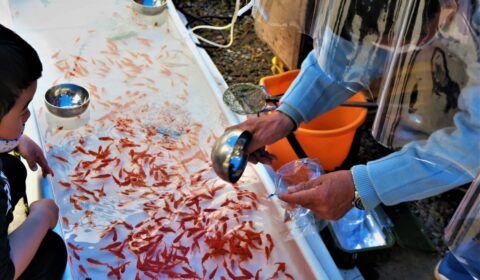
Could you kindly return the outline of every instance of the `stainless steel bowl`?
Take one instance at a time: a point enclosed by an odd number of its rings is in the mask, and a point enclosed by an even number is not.
[[[159,13],[164,10],[167,4],[167,0],[133,0],[133,5],[136,10],[143,14],[150,15],[154,15]]]
[[[248,155],[245,150],[252,137],[250,132],[238,129],[233,129],[225,132],[215,143],[212,149],[211,158],[214,170],[219,177],[226,181],[233,183],[238,181],[243,173],[248,162]]]
[[[87,108],[90,102],[89,95],[88,91],[84,88],[80,86],[73,84],[61,84],[51,87],[45,94],[45,103],[48,110],[53,114],[60,117],[74,117],[79,115],[84,112]]]

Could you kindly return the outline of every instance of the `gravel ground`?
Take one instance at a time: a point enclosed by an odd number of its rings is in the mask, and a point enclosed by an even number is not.
[[[384,250],[378,253],[373,252],[365,254],[361,263],[377,271],[373,273],[364,269],[361,271],[371,279],[394,279],[415,278],[420,279],[431,278],[431,272],[434,266],[447,249],[442,238],[444,229],[465,192],[465,187],[438,196],[414,202],[403,203],[398,207],[389,208],[387,213],[397,213],[407,209],[409,220],[401,219],[401,223],[406,222],[406,226],[418,231],[425,237],[431,249],[410,248],[413,246],[395,246],[390,250]],[[207,48],[208,53],[224,77],[228,84],[247,82],[257,83],[261,77],[271,75],[271,59],[273,55],[267,46],[255,35],[253,19],[249,16],[244,16],[238,20],[235,29],[235,40],[233,46],[227,49]],[[392,152],[378,144],[371,137],[371,127],[375,112],[371,112],[363,126],[359,128],[350,155],[341,168],[348,168],[355,164],[362,163],[382,157]],[[201,0],[193,1],[177,1],[177,7],[188,14],[203,18],[211,16],[229,17],[234,9],[234,0],[213,1]],[[205,32],[200,34],[221,43],[226,38],[218,33]],[[228,19],[207,18],[212,24],[223,25],[229,23]],[[191,26],[205,23],[196,20]],[[190,15],[189,19],[194,19]]]
[[[468,185],[462,187],[442,194],[437,196],[409,203],[407,205],[409,209],[414,216],[420,217],[420,221],[424,225],[425,233],[432,242],[437,252],[443,256],[448,250],[443,240],[443,235],[444,229],[447,225],[464,195],[468,186]]]
[[[238,19],[234,31],[234,42],[232,46],[226,49],[212,48],[207,48],[207,51],[228,84],[243,83],[247,82],[258,83],[261,78],[272,74],[270,68],[273,55],[268,46],[256,37],[254,29],[254,22],[252,16],[246,15]],[[199,0],[193,1],[174,1],[178,9],[184,13],[191,22],[191,26],[195,26],[201,24],[206,24],[199,21],[194,21],[194,17],[188,17],[188,14],[204,19],[213,24],[220,26],[230,23],[231,14],[234,10],[235,1],[230,1],[226,0],[222,1],[217,0],[213,1]],[[225,31],[223,36],[217,32],[199,32],[198,34],[219,43],[225,43],[228,39],[228,35]],[[224,17],[227,19],[208,18],[212,16],[219,17]]]

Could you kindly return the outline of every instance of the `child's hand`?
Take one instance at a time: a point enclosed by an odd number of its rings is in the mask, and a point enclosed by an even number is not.
[[[46,222],[49,226],[49,228],[53,228],[56,226],[58,219],[59,209],[55,202],[51,199],[40,199],[40,200],[33,202],[30,206],[29,211],[30,209],[30,214],[28,215],[34,215],[40,217],[45,220],[46,220]]]
[[[37,164],[38,163],[42,169],[42,173],[43,177],[47,176],[49,174],[53,176],[54,175],[53,171],[50,167],[40,147],[31,139],[24,134],[20,140],[18,147],[18,150],[20,154],[27,162],[29,166],[32,171],[36,171],[38,169]]]

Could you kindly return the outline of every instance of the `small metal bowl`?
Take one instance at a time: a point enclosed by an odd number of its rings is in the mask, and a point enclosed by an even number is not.
[[[252,134],[248,131],[237,129],[233,129],[225,132],[215,143],[212,149],[211,158],[213,164],[213,168],[217,175],[224,180],[231,183],[234,183],[238,181],[243,173],[248,162],[248,155],[245,150],[246,147],[252,138]]]
[[[133,5],[135,9],[139,12],[143,14],[150,15],[154,15],[159,13],[164,10],[167,4],[167,0],[133,0]]]
[[[51,87],[45,94],[45,103],[48,110],[53,114],[60,117],[74,117],[79,115],[84,112],[87,108],[90,102],[89,95],[88,91],[84,88],[80,86],[73,84],[61,84]]]

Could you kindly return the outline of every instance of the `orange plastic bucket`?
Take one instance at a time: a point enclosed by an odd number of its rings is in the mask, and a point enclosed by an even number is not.
[[[363,108],[349,107],[340,106],[319,116],[307,124],[301,124],[295,133],[296,138],[309,158],[318,158],[323,168],[327,170],[333,170],[342,164],[349,152],[356,130],[365,120],[367,113],[367,109]],[[277,75],[264,77],[260,81],[260,85],[263,85],[268,93],[273,96],[285,93],[299,72],[299,70],[293,70]],[[272,167],[276,170],[285,164],[298,158],[286,138],[284,138],[266,147],[269,152],[277,156],[277,160],[273,162]],[[365,102],[366,100],[363,94],[359,92],[347,100],[350,101]]]

